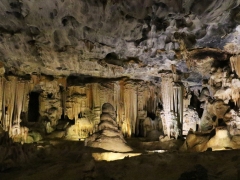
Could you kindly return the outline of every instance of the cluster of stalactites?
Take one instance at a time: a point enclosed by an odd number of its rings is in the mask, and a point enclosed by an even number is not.
[[[92,87],[87,89],[92,92],[88,93],[93,95],[88,97],[92,97],[92,109],[95,113],[96,111],[95,116],[92,121],[95,126],[99,121],[98,115],[100,114],[99,107],[105,103],[109,103],[113,105],[116,110],[117,116],[116,121],[120,129],[121,129],[125,136],[139,135],[139,118],[140,116],[139,111],[141,114],[144,110],[144,115],[148,112],[156,113],[155,112],[157,108],[158,100],[158,89],[152,84],[141,82],[137,83],[132,81],[126,81],[120,80],[120,81],[104,83],[103,84],[94,83],[87,85]]]
[[[135,135],[139,135],[140,131],[139,126],[140,128],[140,121],[145,119],[147,117],[147,113],[157,114],[156,113],[157,107],[159,100],[159,89],[155,86],[151,84],[142,82],[138,83],[129,82],[125,82],[123,90],[124,91],[123,96],[124,94],[124,113],[125,119],[123,122],[122,127],[123,133],[127,136]]]
[[[0,89],[2,93],[0,96],[1,124],[5,130],[12,134],[17,134],[20,128],[20,117],[22,112],[26,112],[26,116],[28,109],[29,93],[35,91],[40,93],[39,100],[39,112],[40,116],[44,116],[50,110],[54,107],[57,111],[57,118],[59,118],[62,113],[70,119],[89,118],[91,127],[85,127],[79,126],[82,132],[87,130],[92,131],[97,131],[95,127],[100,121],[99,116],[101,112],[100,107],[105,103],[112,103],[115,109],[116,109],[117,115],[116,121],[119,127],[126,136],[139,135],[139,112],[150,112],[155,113],[158,102],[158,95],[157,88],[151,84],[142,82],[138,83],[131,81],[125,81],[121,80],[104,84],[94,83],[90,83],[83,86],[71,86],[67,87],[66,78],[56,78],[53,80],[37,74],[31,74],[31,81],[24,81],[20,80],[16,77],[8,77],[8,79],[2,78],[0,80],[1,85]],[[14,133],[13,132],[13,128],[14,126]]]
[[[183,123],[183,87],[180,83],[176,82],[174,82],[174,78],[172,74],[162,74],[161,92],[163,107],[162,117],[164,134],[166,134],[171,137],[171,127],[175,127],[173,128],[174,130],[172,131],[176,131],[174,136],[176,137],[179,133],[179,125]]]
[[[86,102],[88,101],[86,100],[90,100],[92,97],[90,93],[87,93],[87,91],[86,87],[84,86],[70,86],[67,91],[66,94],[66,115],[67,115],[69,119],[73,119],[77,120],[79,116],[81,116],[80,117],[84,115],[84,112],[87,107],[90,104]],[[87,98],[87,94],[90,96],[90,97]]]
[[[28,86],[30,85],[28,81],[25,81],[13,76],[9,76],[6,80],[4,77],[0,77],[0,115],[1,125],[3,129],[3,130],[8,131],[10,136],[15,135],[17,135],[21,133],[20,123],[21,121],[20,117],[22,112],[23,112],[27,113],[28,109],[28,100],[29,100],[28,96],[30,87]]]

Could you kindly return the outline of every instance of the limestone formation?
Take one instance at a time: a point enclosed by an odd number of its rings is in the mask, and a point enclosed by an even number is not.
[[[0,128],[12,139],[17,142],[34,142],[42,138],[49,138],[84,139],[91,135],[95,137],[98,131],[113,135],[115,131],[123,133],[123,137],[140,137],[157,139],[157,134],[161,135],[162,139],[179,139],[187,136],[187,140],[197,139],[209,133],[214,132],[209,140],[209,146],[215,146],[215,138],[222,134],[236,140],[239,133],[240,81],[239,55],[240,51],[240,25],[239,10],[240,2],[232,0],[227,1],[219,0],[206,1],[202,2],[196,0],[186,1],[173,1],[143,0],[139,3],[129,0],[124,1],[110,0],[70,0],[32,1],[2,0],[0,4],[0,56]],[[101,111],[101,107],[106,103],[111,104],[114,109],[109,109]],[[111,133],[105,129],[112,129]]]
[[[122,132],[118,129],[116,121],[116,113],[114,108],[111,104],[107,103],[104,103],[102,107],[102,113],[100,118],[100,122],[98,126],[99,131],[94,133],[94,134],[89,137],[85,139],[85,145],[91,147],[97,148],[101,148],[106,150],[120,152],[125,152],[132,151],[132,149],[127,145],[125,140],[124,140]]]
[[[66,133],[66,138],[72,140],[77,140],[81,139],[86,138],[91,134],[93,133],[93,127],[94,127],[90,121],[85,117],[82,117],[75,120],[75,125],[73,125],[67,128]]]
[[[199,129],[196,129],[201,127],[199,127],[200,125],[200,119],[196,111],[192,109],[188,108],[185,108],[183,114],[183,122],[182,133],[183,135],[187,135],[189,130],[192,129],[193,131],[197,131]]]

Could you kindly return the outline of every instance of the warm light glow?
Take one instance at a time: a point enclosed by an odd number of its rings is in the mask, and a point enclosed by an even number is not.
[[[141,153],[119,153],[109,152],[105,152],[103,153],[92,153],[93,158],[97,161],[104,161],[102,160],[108,161],[112,161],[119,160],[129,157],[127,158],[141,155]]]
[[[166,150],[149,150],[146,152],[151,153],[164,153],[168,151]]]

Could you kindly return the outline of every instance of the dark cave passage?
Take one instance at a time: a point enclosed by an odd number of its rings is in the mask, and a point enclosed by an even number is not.
[[[31,122],[37,122],[39,117],[39,93],[35,92],[31,92],[29,95],[29,102],[28,117],[28,121]]]

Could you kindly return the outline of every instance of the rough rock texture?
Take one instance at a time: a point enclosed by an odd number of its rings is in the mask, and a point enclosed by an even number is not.
[[[225,60],[229,53],[237,54],[239,47],[239,26],[239,16],[238,11],[240,2],[233,0],[228,1],[218,0],[200,2],[196,0],[187,1],[145,0],[138,2],[128,0],[124,1],[112,0],[84,0],[80,1],[74,0],[54,0],[47,3],[43,0],[33,1],[3,0],[0,4],[1,11],[0,20],[1,43],[0,48],[1,60],[7,72],[18,74],[30,73],[35,72],[56,75],[82,74],[96,76],[109,77],[130,76],[134,78],[153,79],[159,76],[158,71],[162,69],[170,70],[173,63],[177,68],[187,74],[192,71],[187,70],[187,66],[193,62],[198,64],[194,76],[199,78],[194,80],[199,83],[200,78],[198,74],[202,72],[205,77],[209,75],[208,69],[204,69],[200,67],[207,67],[207,63],[217,60]],[[191,51],[195,48],[207,48],[198,50]],[[200,52],[201,57],[194,56]],[[206,54],[201,53],[206,50]]]

